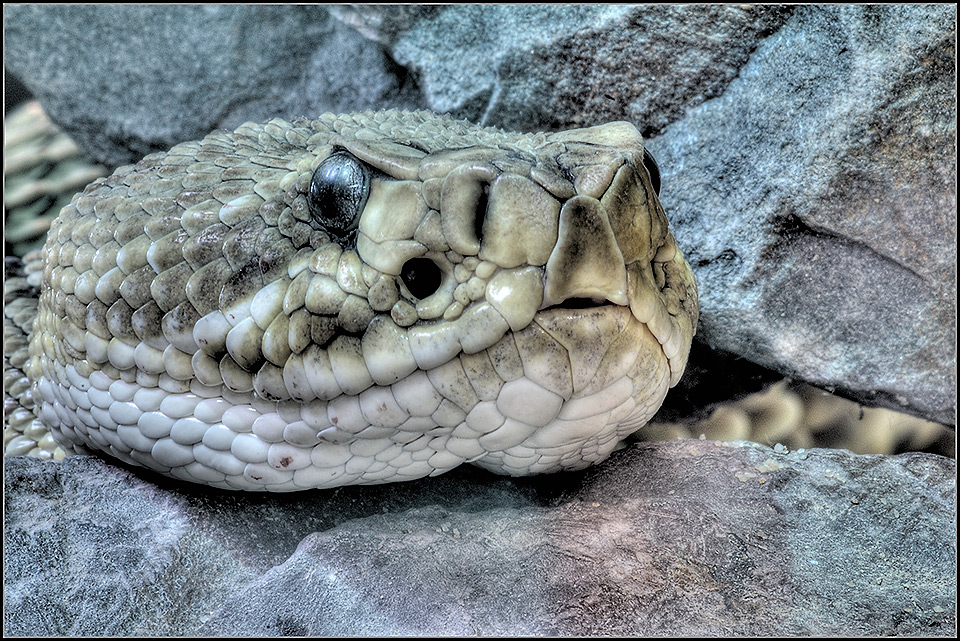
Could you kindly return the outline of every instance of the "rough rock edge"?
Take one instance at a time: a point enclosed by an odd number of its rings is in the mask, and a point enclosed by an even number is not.
[[[20,458],[6,460],[5,633],[14,634],[336,635],[340,634],[777,635],[951,635],[956,632],[955,461],[932,455],[860,456],[837,450],[786,451],[748,443],[686,441],[632,445],[587,472],[515,480],[466,469],[414,483],[353,488],[283,497],[218,492],[205,488],[168,488],[154,476],[130,472],[88,456],[53,464]]]

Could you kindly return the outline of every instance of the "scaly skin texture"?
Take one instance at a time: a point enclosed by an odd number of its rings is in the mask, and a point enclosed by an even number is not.
[[[389,111],[243,125],[157,153],[92,184],[61,211],[43,250],[43,280],[26,369],[37,414],[67,451],[97,450],[176,478],[232,489],[281,491],[405,480],[439,474],[467,461],[501,474],[520,475],[582,468],[607,458],[618,442],[648,421],[684,370],[698,314],[695,278],[675,244],[651,181],[639,132],[627,122],[543,135],[507,133],[424,112]]]

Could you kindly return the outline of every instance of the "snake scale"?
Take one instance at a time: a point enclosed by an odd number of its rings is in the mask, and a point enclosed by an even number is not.
[[[510,133],[427,112],[381,111],[245,125],[156,153],[94,182],[61,211],[41,252],[42,277],[35,319],[25,332],[26,355],[18,363],[30,384],[25,396],[37,421],[69,452],[99,451],[172,477],[227,489],[285,491],[408,480],[440,474],[466,462],[508,476],[580,469],[607,458],[621,440],[648,422],[684,371],[698,316],[696,280],[676,244],[658,199],[659,173],[635,126],[623,122],[553,133]]]

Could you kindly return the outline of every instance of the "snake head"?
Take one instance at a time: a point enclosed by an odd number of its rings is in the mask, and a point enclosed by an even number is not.
[[[451,360],[460,352],[471,354],[491,347],[508,332],[521,332],[537,319],[566,316],[565,323],[574,324],[577,317],[604,314],[603,307],[625,308],[656,337],[669,363],[671,386],[683,373],[697,317],[696,285],[692,273],[677,248],[658,198],[659,170],[633,124],[617,122],[589,128],[535,136],[489,134],[482,144],[448,147],[403,144],[406,138],[376,141],[337,135],[331,142],[336,151],[322,161],[314,180],[325,177],[328,163],[353,165],[349,175],[366,175],[363,206],[358,208],[352,241],[363,264],[396,278],[400,297],[390,317],[405,328],[417,367],[428,370]],[[599,349],[597,344],[575,345],[577,353]]]
[[[621,122],[556,133],[514,134],[425,112],[388,111],[246,125],[152,155],[92,184],[60,213],[44,248],[44,276],[32,349],[40,417],[69,449],[93,448],[172,476],[228,488],[286,490],[410,479],[440,473],[465,462],[513,475],[581,468],[609,456],[619,441],[649,420],[684,369],[697,319],[696,281],[675,243],[657,195],[660,176],[635,127]]]

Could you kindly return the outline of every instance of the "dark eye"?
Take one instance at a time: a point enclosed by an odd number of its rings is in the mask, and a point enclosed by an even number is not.
[[[308,194],[308,205],[312,215],[323,228],[336,238],[344,238],[356,229],[362,211],[369,193],[369,172],[363,164],[348,152],[337,151],[320,163],[312,177]]]
[[[650,152],[646,149],[644,149],[643,163],[650,177],[651,183],[657,195],[660,195],[661,180],[659,167],[656,161]]]

